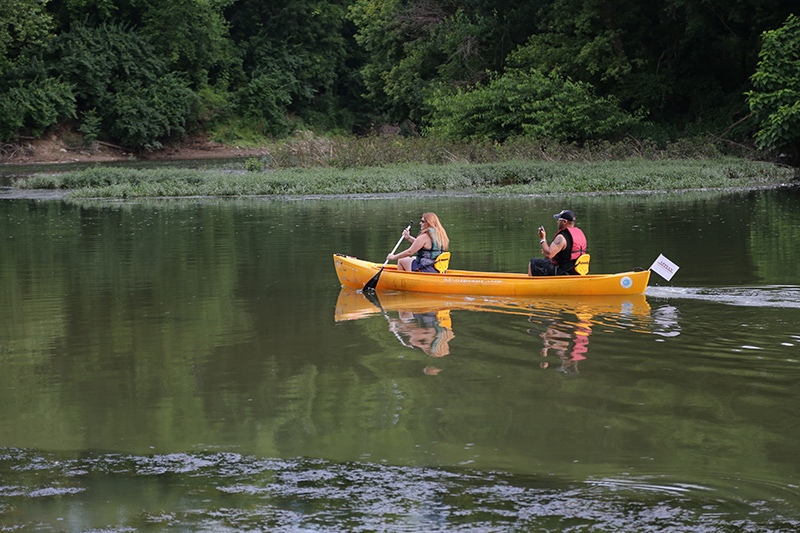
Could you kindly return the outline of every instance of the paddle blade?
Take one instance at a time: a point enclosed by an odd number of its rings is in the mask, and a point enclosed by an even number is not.
[[[362,291],[375,291],[377,285],[379,280],[380,276],[384,269],[383,266],[365,285]]]
[[[381,305],[375,290],[367,290],[362,292],[363,296],[374,306],[378,308],[385,313]]]

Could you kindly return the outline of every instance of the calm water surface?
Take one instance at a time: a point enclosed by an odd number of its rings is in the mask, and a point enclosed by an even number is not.
[[[0,199],[0,530],[45,531],[796,531],[800,526],[800,388],[799,193],[785,189],[772,191],[567,197],[405,197],[185,200],[71,203],[60,199]],[[538,251],[537,226],[556,231],[551,214],[571,207],[588,236],[594,274],[649,267],[661,252],[682,267],[670,283],[654,275],[646,295],[638,298],[516,300],[379,293],[376,300],[340,288],[331,263],[335,251],[382,262],[409,221],[435,210],[451,235],[452,268],[522,272]]]

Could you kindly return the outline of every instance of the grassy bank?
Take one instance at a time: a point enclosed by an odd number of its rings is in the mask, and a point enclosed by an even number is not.
[[[761,162],[722,157],[711,159],[664,160],[658,161],[635,158],[614,161],[590,162],[512,161],[479,164],[455,163],[437,165],[410,163],[342,169],[326,167],[267,170],[202,170],[167,168],[156,169],[98,168],[55,175],[41,174],[16,182],[17,187],[31,189],[69,189],[73,198],[124,198],[147,197],[340,194],[396,193],[414,191],[465,191],[483,193],[542,194],[696,189],[769,186],[788,182],[794,178],[795,170]]]

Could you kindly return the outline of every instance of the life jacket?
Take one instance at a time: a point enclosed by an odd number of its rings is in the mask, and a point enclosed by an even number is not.
[[[427,267],[434,264],[435,260],[443,251],[440,247],[436,237],[436,233],[434,228],[427,229],[429,230],[432,242],[432,249],[420,249],[417,253],[417,262],[424,267]]]
[[[579,228],[571,227],[566,227],[555,234],[557,236],[562,233],[568,244],[550,261],[557,265],[556,275],[571,273],[575,265],[577,258],[587,253],[587,240],[583,232]]]

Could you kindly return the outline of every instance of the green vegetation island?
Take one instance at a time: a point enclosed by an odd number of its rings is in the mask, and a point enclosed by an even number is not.
[[[560,161],[547,150],[597,151],[597,146],[630,152],[670,151],[679,143],[715,144],[719,154],[796,166],[800,160],[800,19],[795,0],[745,0],[724,4],[678,0],[511,0],[500,2],[481,0],[145,0],[127,3],[103,0],[4,0],[0,5],[0,163],[36,161],[44,141],[55,138],[62,145],[59,151],[90,155],[108,147],[136,159],[165,158],[190,140],[240,149],[263,161],[263,171],[219,178],[196,173],[205,191],[370,190],[417,188],[488,188],[535,190],[548,180],[548,164]],[[327,155],[315,171],[287,170],[276,151],[259,148],[295,138],[301,132],[335,147],[391,138],[405,148],[425,150],[420,141],[436,146],[508,146],[501,161],[450,150],[435,160],[382,161],[377,165],[336,164],[341,154]],[[606,159],[617,170],[605,172],[597,159],[581,164],[564,161],[560,188],[638,188],[633,163],[616,156]],[[164,171],[122,173],[105,187],[121,187],[133,195],[132,182],[177,182]],[[542,156],[506,157],[520,144],[545,147]],[[668,178],[653,178],[653,186],[683,187],[673,170]],[[329,175],[330,185],[313,185],[316,173]],[[706,182],[688,171],[685,186]],[[712,163],[724,176],[733,162]],[[681,164],[661,161],[654,168],[675,169]],[[356,172],[357,166],[380,168]]]
[[[15,180],[18,189],[65,189],[70,198],[131,198],[272,195],[352,195],[397,193],[560,194],[773,187],[797,183],[797,169],[783,165],[722,154],[711,144],[681,143],[670,146],[668,150],[629,144],[591,143],[580,147],[556,144],[547,145],[521,140],[510,140],[505,143],[439,143],[417,138],[346,138],[276,144],[259,156],[239,160],[218,168],[94,166],[84,170],[54,173],[41,173]]]

